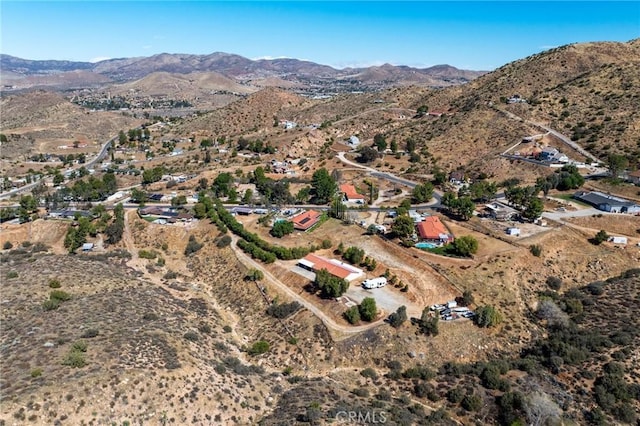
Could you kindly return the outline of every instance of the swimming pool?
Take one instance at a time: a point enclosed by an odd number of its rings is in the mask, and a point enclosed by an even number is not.
[[[429,248],[433,248],[438,247],[437,245],[432,243],[426,242],[420,242],[415,244],[415,247],[421,249]]]

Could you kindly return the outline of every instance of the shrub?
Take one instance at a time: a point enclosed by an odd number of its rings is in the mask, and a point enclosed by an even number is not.
[[[56,300],[61,302],[63,301],[67,301],[71,299],[71,295],[68,293],[64,291],[60,290],[54,290],[50,292],[50,300]]]
[[[591,295],[598,296],[603,294],[604,293],[604,289],[605,283],[602,281],[597,281],[591,283],[587,285],[586,289]]]
[[[394,313],[390,314],[389,318],[389,322],[391,326],[395,328],[399,328],[407,319],[406,308],[407,307],[403,305],[398,308]]]
[[[60,304],[61,303],[57,300],[46,300],[42,305],[43,310],[48,311],[54,310],[58,308]]]
[[[178,275],[177,272],[169,270],[169,271],[164,274],[163,278],[167,280],[174,279],[176,279]]]
[[[278,304],[273,304],[267,309],[267,313],[272,316],[279,319],[284,319],[301,309],[302,305],[296,301],[290,303]]]
[[[199,341],[199,337],[198,334],[192,331],[188,331],[190,332],[186,332],[183,337],[187,340],[192,342],[196,342]]]
[[[3,245],[3,249],[8,250],[13,248],[13,244],[9,241],[6,241]]]
[[[84,353],[79,351],[75,351],[71,350],[66,356],[62,363],[63,365],[68,366],[75,368],[83,368],[86,364],[86,359]]]
[[[478,411],[482,406],[482,400],[480,396],[473,394],[469,395],[466,395],[463,399],[461,403],[462,408],[463,408],[468,411]]]
[[[95,329],[88,329],[80,336],[83,338],[93,338],[98,336],[99,334],[99,330]]]
[[[357,324],[360,320],[360,315],[359,311],[358,306],[352,306],[343,313],[344,318],[351,324]]]
[[[7,278],[10,279],[17,278],[19,275],[17,271],[11,271],[7,273]]]
[[[248,351],[248,354],[254,356],[258,355],[263,354],[269,351],[270,347],[269,343],[263,340],[258,340],[260,341],[255,342]]]
[[[461,304],[464,306],[469,306],[474,303],[474,297],[471,291],[469,290],[465,290],[462,295]]]
[[[87,351],[87,347],[88,347],[87,343],[81,340],[80,341],[74,342],[72,345],[71,349],[72,351],[85,352]]]
[[[232,331],[232,327],[228,325],[225,325],[223,328],[223,332],[226,333],[231,333]]]
[[[61,286],[59,279],[55,278],[53,278],[49,280],[49,287],[55,289],[60,288]]]
[[[43,372],[44,371],[40,368],[35,368],[31,370],[30,374],[32,378],[36,378],[41,376]]]
[[[200,243],[196,240],[195,236],[191,235],[189,238],[187,245],[184,252],[185,256],[188,256],[200,250],[204,245]]]
[[[561,287],[563,282],[560,278],[552,276],[548,276],[546,280],[546,284],[552,289],[558,291]]]
[[[369,322],[374,320],[377,314],[377,308],[376,304],[375,299],[366,296],[358,307],[361,319],[365,321]]]
[[[363,377],[372,379],[373,380],[377,379],[378,376],[375,370],[371,368],[367,368],[363,370],[360,373]]]
[[[592,244],[599,245],[603,242],[608,240],[609,236],[606,231],[602,230],[600,230],[591,240]]]
[[[328,249],[332,247],[332,243],[331,240],[327,239],[324,239],[321,244],[322,249]]]
[[[454,404],[460,403],[464,397],[464,393],[463,389],[459,387],[454,387],[456,388],[452,388],[448,391],[446,396],[448,401]]]
[[[476,315],[474,320],[476,324],[480,327],[492,327],[498,325],[502,320],[502,316],[494,307],[490,305],[479,307],[476,311]]]
[[[144,320],[152,321],[154,320],[158,320],[159,318],[157,314],[153,312],[148,312],[144,314],[142,318]]]
[[[542,248],[540,245],[534,244],[529,247],[530,251],[534,256],[539,257],[541,256]]]
[[[218,248],[222,248],[226,247],[230,245],[232,240],[231,236],[227,235],[223,235],[220,239],[217,240],[216,245]]]
[[[157,256],[157,252],[156,252],[153,250],[139,250],[138,255],[140,258],[149,259],[155,259]]]

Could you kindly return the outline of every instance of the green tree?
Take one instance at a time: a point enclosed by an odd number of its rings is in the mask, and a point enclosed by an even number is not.
[[[412,202],[417,203],[423,203],[429,201],[433,196],[433,192],[434,186],[429,182],[425,182],[427,183],[416,185],[412,192]]]
[[[252,356],[263,354],[269,351],[270,347],[269,343],[268,342],[263,340],[260,340],[256,342],[248,349],[248,354]]]
[[[523,217],[527,219],[532,221],[538,218],[542,213],[544,209],[544,205],[542,201],[538,198],[531,198],[528,202],[525,209],[522,214]]]
[[[325,168],[320,168],[313,174],[312,179],[311,189],[313,196],[313,201],[317,204],[324,204],[330,201],[337,191],[337,184]]]
[[[250,281],[254,281],[254,282],[263,280],[264,278],[264,272],[258,269],[250,269],[247,274],[245,278]]]
[[[502,316],[494,307],[489,305],[479,307],[476,311],[476,315],[474,320],[476,324],[480,327],[494,327],[502,321]]]
[[[417,110],[417,115],[422,116],[424,116],[428,111],[428,107],[425,105],[421,105]]]
[[[377,133],[374,137],[373,142],[374,140],[374,145],[377,149],[380,152],[384,151],[387,147],[387,143],[385,138],[384,135]]]
[[[399,328],[407,319],[406,305],[405,307],[404,305],[399,307],[396,311],[389,316],[389,322],[391,326],[395,328]]]
[[[127,142],[127,137],[124,131],[122,130],[120,130],[118,136],[118,145],[120,146],[124,146]]]
[[[618,179],[621,171],[622,171],[628,166],[629,162],[627,157],[623,155],[617,154],[610,154],[607,159],[607,163],[609,170],[610,174],[613,179]]]
[[[357,324],[360,320],[360,316],[359,307],[357,306],[352,306],[352,307],[346,310],[343,314],[344,318],[351,324]]]
[[[131,192],[131,202],[135,203],[144,204],[147,200],[147,193],[137,188],[133,188]]]
[[[393,225],[393,231],[397,237],[402,239],[406,238],[410,236],[414,233],[415,229],[413,220],[409,216],[403,215],[399,215],[396,219]]]
[[[375,149],[366,145],[359,150],[359,156],[357,157],[357,161],[361,163],[367,163],[371,162],[375,160],[380,156],[379,152]]]
[[[271,235],[277,238],[281,238],[285,236],[294,232],[294,226],[292,222],[288,221],[279,221],[275,223],[270,231]]]
[[[53,177],[53,184],[54,186],[58,186],[63,183],[65,179],[63,175],[58,171],[57,170]]]
[[[470,197],[465,197],[458,198],[455,206],[457,213],[463,220],[469,220],[472,216],[475,209],[475,204]]]
[[[249,188],[245,190],[245,191],[242,198],[242,203],[245,204],[251,204],[253,197],[253,190]]]
[[[470,236],[462,236],[454,240],[453,244],[456,254],[463,256],[468,257],[472,254],[476,253],[478,249],[478,241],[474,237]]]
[[[392,140],[390,144],[390,150],[395,154],[398,150],[398,145],[396,141],[394,140]]]
[[[322,269],[316,272],[315,284],[320,290],[323,297],[333,298],[340,297],[349,288],[349,283],[345,280],[330,274],[326,269]]]
[[[596,245],[600,245],[603,242],[607,241],[609,238],[609,237],[608,233],[604,230],[600,230],[595,236],[593,239],[593,241]]]
[[[365,321],[370,322],[374,320],[377,314],[377,308],[376,304],[375,299],[369,297],[365,297],[361,303],[358,308],[360,315],[361,319]]]
[[[418,322],[418,326],[421,332],[426,335],[431,336],[435,336],[439,334],[438,324],[439,324],[439,316],[432,316],[428,307],[424,308],[420,319]]]

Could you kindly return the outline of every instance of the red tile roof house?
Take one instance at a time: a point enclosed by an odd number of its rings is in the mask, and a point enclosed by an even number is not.
[[[339,190],[343,195],[346,202],[361,204],[365,204],[365,197],[357,192],[355,187],[350,184],[343,184],[339,186]]]
[[[316,272],[323,269],[327,270],[332,275],[338,277],[347,281],[351,281],[364,275],[364,271],[360,269],[348,264],[335,259],[327,259],[313,254],[309,254],[298,261],[298,266],[302,267],[302,268]]]
[[[319,222],[322,213],[312,210],[308,210],[294,217],[290,220],[293,222],[294,229],[306,231]]]
[[[454,238],[448,231],[444,224],[440,220],[437,216],[429,216],[417,225],[417,230],[419,235],[422,240],[433,241],[443,243],[453,242]]]

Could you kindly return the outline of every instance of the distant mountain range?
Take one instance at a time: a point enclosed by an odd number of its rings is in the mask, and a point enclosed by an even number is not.
[[[217,52],[207,55],[177,54],[161,54],[145,57],[110,59],[95,63],[51,60],[31,60],[0,54],[1,82],[4,90],[37,87],[49,87],[63,89],[87,87],[138,80],[154,73],[188,74],[196,72],[213,72],[245,84],[262,86],[266,85],[295,87],[306,89],[346,91],[385,88],[399,85],[416,84],[432,87],[443,87],[465,83],[483,75],[485,71],[461,70],[448,65],[439,65],[427,68],[416,68],[386,64],[381,66],[338,69],[308,61],[293,59],[252,60],[235,54]]]

